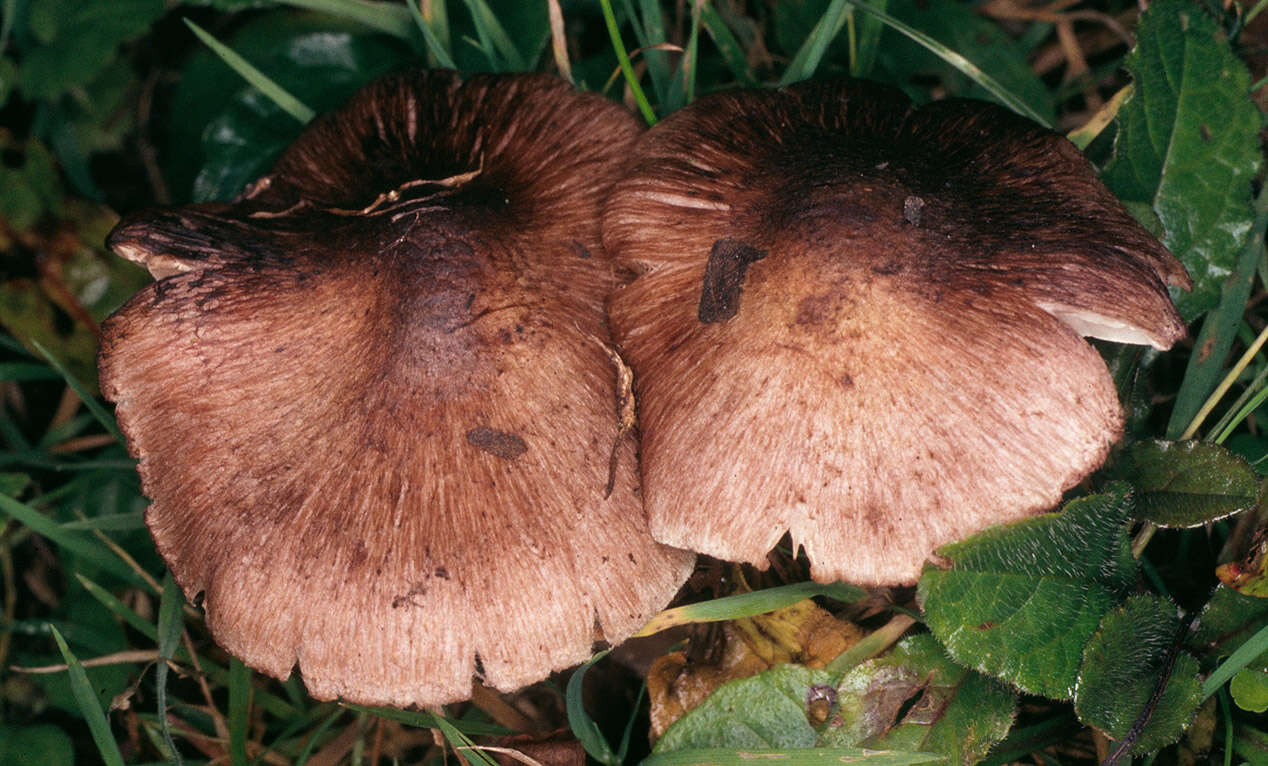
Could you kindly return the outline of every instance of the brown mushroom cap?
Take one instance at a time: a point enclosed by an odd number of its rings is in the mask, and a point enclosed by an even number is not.
[[[1100,464],[1121,431],[1121,407],[1105,364],[1080,334],[1166,348],[1186,332],[1164,283],[1189,285],[1184,269],[1105,189],[1089,164],[1068,141],[997,107],[959,99],[916,108],[898,91],[863,81],[804,84],[780,91],[734,91],[702,99],[643,134],[604,212],[604,240],[610,253],[641,275],[615,295],[610,308],[615,338],[634,371],[641,426],[644,488],[653,535],[664,543],[758,565],[786,531],[806,551],[815,579],[879,583],[913,582],[933,548],[987,526],[1051,507],[1065,491]]]
[[[312,696],[376,704],[431,705],[466,698],[476,671],[493,687],[511,690],[589,657],[595,638],[620,642],[667,602],[689,572],[693,556],[653,542],[643,515],[632,439],[622,439],[603,303],[614,278],[599,237],[599,204],[639,129],[623,108],[545,76],[475,76],[463,84],[452,72],[421,72],[385,78],[311,125],[267,175],[233,205],[207,205],[144,213],[122,223],[110,238],[115,250],[165,275],[107,321],[100,360],[103,390],[114,402],[152,504],[146,518],[160,551],[188,596],[201,598],[216,641],[254,668],[284,679],[297,662]]]

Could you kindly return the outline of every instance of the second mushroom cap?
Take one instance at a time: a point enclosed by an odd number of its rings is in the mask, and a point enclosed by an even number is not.
[[[1183,267],[1105,190],[1087,161],[1066,140],[996,106],[960,100],[915,107],[897,90],[860,81],[807,83],[779,91],[737,91],[706,97],[664,120],[641,138],[604,213],[604,243],[620,262],[639,273],[610,303],[615,337],[634,370],[641,419],[644,486],[653,534],[664,543],[758,565],[786,531],[806,551],[815,579],[879,583],[913,582],[933,548],[998,522],[1045,509],[1102,462],[1121,429],[1121,408],[1104,362],[1080,335],[1167,348],[1186,331],[1167,294],[1166,284],[1189,285]]]

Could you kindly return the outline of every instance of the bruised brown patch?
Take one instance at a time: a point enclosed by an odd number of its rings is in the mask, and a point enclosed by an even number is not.
[[[765,257],[768,252],[754,248],[742,242],[728,237],[715,241],[706,264],[698,311],[699,322],[711,323],[728,320],[738,313],[740,296],[747,269],[750,264]]]
[[[525,441],[518,435],[482,426],[469,430],[466,434],[467,443],[502,459],[513,460],[527,452],[528,447]]]

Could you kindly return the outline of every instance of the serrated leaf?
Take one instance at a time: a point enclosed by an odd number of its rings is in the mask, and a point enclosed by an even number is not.
[[[1114,467],[1115,476],[1131,483],[1137,491],[1135,517],[1168,527],[1193,527],[1254,507],[1259,495],[1259,479],[1245,459],[1218,445],[1197,441],[1174,442],[1159,440],[1135,442],[1120,455]]]
[[[1260,668],[1245,668],[1234,675],[1230,682],[1230,692],[1235,703],[1239,707],[1250,712],[1261,713],[1268,711],[1268,669]]]
[[[991,747],[1007,735],[1015,715],[1016,695],[1008,686],[952,662],[940,644],[928,633],[907,638],[886,655],[857,666],[843,677],[837,689],[837,713],[829,717],[821,733],[820,746],[862,746],[867,748],[939,753],[954,763],[974,763],[984,758]]]
[[[1073,500],[1060,512],[993,528],[965,541],[942,547],[938,552],[950,568],[925,567],[917,592],[929,627],[956,661],[1005,680],[1028,692],[1060,699],[1072,697],[1084,646],[1107,611],[1120,603],[1135,578],[1136,564],[1130,553],[1125,525],[1134,507],[1127,485],[1117,484],[1102,494]]]
[[[1201,612],[1194,632],[1189,641],[1189,646],[1206,651],[1228,653],[1230,647],[1237,647],[1253,634],[1268,623],[1268,598],[1257,598],[1241,594],[1223,585],[1218,585]]]
[[[829,686],[834,679],[829,672],[786,663],[748,678],[738,679],[722,685],[702,703],[671,725],[652,749],[657,754],[693,748],[812,748],[819,736],[810,720],[810,692],[812,687]]]
[[[1114,155],[1103,176],[1108,186],[1123,200],[1149,203],[1166,229],[1165,244],[1181,259],[1195,282],[1192,293],[1177,292],[1177,307],[1188,320],[1217,305],[1223,281],[1232,273],[1238,252],[1252,227],[1251,182],[1259,169],[1259,113],[1249,96],[1249,75],[1212,19],[1199,6],[1185,0],[1157,0],[1142,16],[1137,31],[1137,45],[1124,62],[1136,86],[1119,113]]]
[[[1075,711],[1082,721],[1097,728],[1117,741],[1126,737],[1143,714],[1149,712],[1149,717],[1130,749],[1131,753],[1150,753],[1177,741],[1196,712],[1203,698],[1197,662],[1191,655],[1181,652],[1171,660],[1182,625],[1174,604],[1158,596],[1142,595],[1133,597],[1107,615],[1085,650],[1075,701]],[[1151,711],[1147,711],[1158,684],[1165,676],[1165,687]]]

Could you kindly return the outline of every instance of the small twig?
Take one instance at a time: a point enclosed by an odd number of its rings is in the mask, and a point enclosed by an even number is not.
[[[81,660],[81,664],[86,668],[125,664],[130,664],[156,661],[158,657],[157,650],[134,650],[114,653],[93,658]],[[53,674],[67,671],[70,667],[65,663],[41,666],[8,666],[12,672],[33,675]]]

